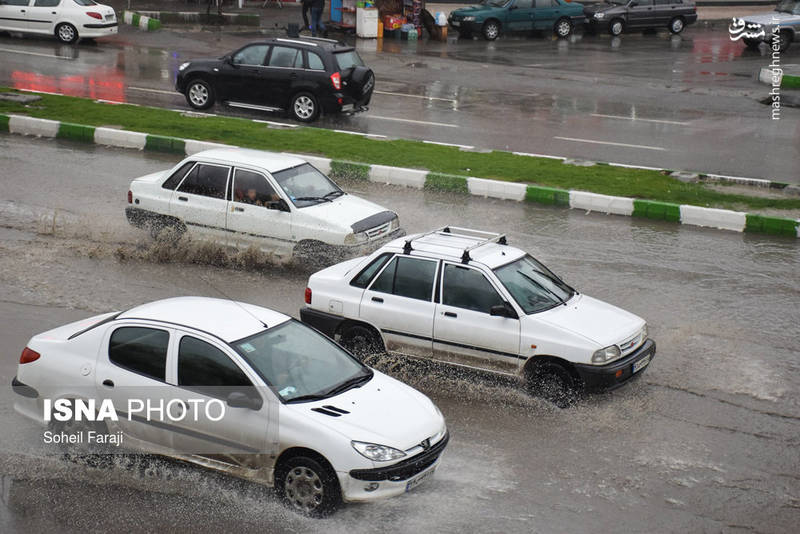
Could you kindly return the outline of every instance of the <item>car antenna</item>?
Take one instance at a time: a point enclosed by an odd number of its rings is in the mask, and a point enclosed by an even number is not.
[[[232,298],[201,275],[198,275],[199,278],[215,291],[231,302],[237,306],[264,326],[265,329],[269,329],[268,325],[240,303]]]

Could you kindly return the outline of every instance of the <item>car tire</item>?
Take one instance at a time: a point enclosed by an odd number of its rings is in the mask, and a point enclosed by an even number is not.
[[[780,43],[780,52],[786,52],[790,46],[793,39],[792,34],[789,30],[783,30],[779,33]]]
[[[668,27],[672,34],[680,34],[684,30],[685,26],[685,20],[681,17],[674,17],[670,22]]]
[[[213,106],[215,101],[215,95],[213,87],[206,81],[201,78],[196,78],[189,81],[186,87],[185,94],[186,100],[190,107],[200,110],[204,110]]]
[[[623,33],[624,29],[624,20],[617,18],[610,21],[608,28],[609,32],[612,36],[618,36]]]
[[[384,352],[382,341],[376,332],[368,326],[358,324],[347,327],[343,330],[340,339],[340,344],[346,349],[359,359],[363,361],[366,357]]]
[[[62,23],[57,25],[54,32],[57,39],[61,42],[67,44],[71,44],[77,41],[79,37],[78,31],[72,24],[68,23]]]
[[[308,92],[301,92],[294,95],[290,101],[289,112],[292,118],[301,122],[313,122],[318,117],[320,112],[318,100],[314,95]]]
[[[562,18],[555,22],[554,28],[554,32],[558,38],[566,38],[570,36],[574,29],[573,24],[568,18]]]
[[[294,456],[280,463],[275,469],[275,487],[278,497],[290,508],[300,513],[313,517],[322,517],[332,514],[342,502],[341,491],[337,477],[331,468],[315,458],[304,456]]]
[[[743,41],[745,45],[748,49],[756,51],[759,50],[760,45],[761,41],[757,39],[752,39],[744,38]]]
[[[527,375],[527,386],[530,393],[551,402],[560,408],[566,408],[570,406],[577,400],[579,390],[577,381],[570,370],[555,361],[545,361],[534,366]]]
[[[493,41],[499,36],[501,27],[500,22],[494,19],[492,19],[485,22],[482,28],[482,34],[485,39],[489,41]]]

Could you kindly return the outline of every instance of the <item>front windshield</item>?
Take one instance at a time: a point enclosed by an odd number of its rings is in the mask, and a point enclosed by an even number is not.
[[[781,12],[793,14],[800,14],[800,3],[796,0],[784,0],[777,5],[776,11]]]
[[[527,255],[518,260],[504,266],[494,269],[496,276],[506,288],[527,315],[536,313],[564,303],[574,295],[575,291],[561,280],[542,264],[531,256]]]
[[[333,395],[345,389],[339,386],[351,384],[355,386],[366,382],[372,375],[372,371],[360,363],[330,340],[312,329],[294,320],[290,320],[280,325],[233,343],[234,348],[281,398],[286,402],[318,399]]]
[[[309,164],[306,163],[298,166],[273,173],[274,177],[280,186],[291,200],[296,207],[301,208],[329,201],[345,193],[325,175]]]

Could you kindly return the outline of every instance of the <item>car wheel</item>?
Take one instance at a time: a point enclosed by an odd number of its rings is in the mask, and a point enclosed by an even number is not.
[[[780,52],[785,52],[789,47],[792,41],[792,36],[791,32],[787,30],[782,30],[779,35],[780,45]]]
[[[682,32],[685,26],[684,21],[682,17],[676,17],[671,20],[669,27],[670,32],[674,34],[678,34]]]
[[[362,325],[355,325],[345,329],[341,334],[340,343],[344,347],[360,360],[372,355],[382,353],[383,351],[383,343],[377,334],[369,327]]]
[[[275,481],[275,486],[278,496],[291,508],[303,514],[315,517],[323,517],[334,512],[341,502],[341,491],[335,474],[331,469],[315,459],[303,456],[295,456],[283,462],[276,468]]]
[[[549,361],[540,363],[533,368],[528,374],[527,386],[531,394],[538,396],[553,403],[560,408],[566,408],[574,403],[578,396],[578,384],[570,371],[558,363]]]
[[[624,23],[622,19],[613,19],[609,24],[609,33],[613,36],[617,36],[623,33],[624,29]]]
[[[554,31],[556,35],[560,38],[566,38],[571,34],[573,30],[573,24],[569,19],[563,18],[557,21],[554,27]]]
[[[63,43],[68,44],[74,43],[78,39],[79,35],[76,28],[72,24],[66,23],[60,23],[55,29],[55,35],[58,40]]]
[[[750,39],[745,38],[743,41],[746,47],[751,50],[759,50],[759,48],[761,41],[756,39]]]
[[[301,122],[311,122],[315,120],[319,114],[319,106],[317,100],[313,94],[306,92],[302,92],[295,95],[292,99],[290,105],[290,112],[293,118]]]
[[[202,79],[195,79],[190,81],[187,86],[185,96],[188,104],[193,108],[201,110],[210,108],[214,103],[215,97],[213,89],[209,83]]]
[[[485,39],[491,41],[495,40],[499,36],[500,30],[500,23],[495,20],[489,20],[484,24],[482,29],[482,33]]]

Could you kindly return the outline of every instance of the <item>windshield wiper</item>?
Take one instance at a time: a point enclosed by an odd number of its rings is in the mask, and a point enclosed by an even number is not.
[[[335,190],[323,195],[323,197],[322,198],[330,200],[332,198],[337,198],[344,195],[345,194],[343,191],[339,190]]]
[[[547,288],[525,273],[519,270],[517,272],[524,277],[542,289],[556,298],[560,304],[567,305],[565,300],[564,300],[557,294],[551,290]],[[535,271],[538,272],[540,271]]]
[[[323,196],[322,197],[318,196],[306,196],[302,197],[295,197],[294,200],[305,201],[331,202],[332,202],[332,200]]]
[[[327,398],[330,395],[326,394],[310,394],[294,397],[286,401],[286,403],[302,402],[307,401],[319,400]]]
[[[363,383],[367,382],[372,378],[373,374],[372,372],[364,375],[360,375],[349,379],[336,386],[327,392],[326,396],[330,397],[331,396],[341,393],[354,387],[359,386]]]

